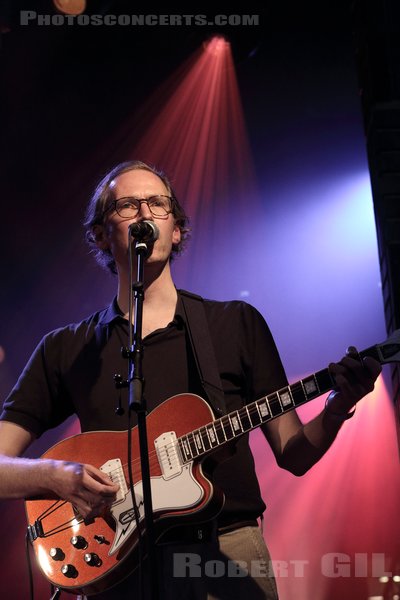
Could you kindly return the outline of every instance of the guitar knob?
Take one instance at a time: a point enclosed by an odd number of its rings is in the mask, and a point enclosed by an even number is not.
[[[65,555],[61,548],[56,547],[52,547],[49,552],[50,557],[54,560],[57,561],[63,560],[65,557]]]
[[[64,564],[61,569],[61,571],[65,577],[70,578],[75,578],[79,575],[77,570],[73,565],[69,564]]]
[[[100,566],[101,564],[101,560],[97,554],[95,553],[85,553],[84,558],[85,562],[90,566]]]
[[[83,549],[87,548],[88,544],[86,540],[83,536],[77,535],[79,536],[73,536],[70,541],[71,541],[71,544],[77,549]]]

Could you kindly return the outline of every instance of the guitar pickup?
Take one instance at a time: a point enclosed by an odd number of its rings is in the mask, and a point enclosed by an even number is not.
[[[154,440],[157,455],[163,478],[167,480],[181,474],[182,470],[182,466],[179,453],[178,452],[178,445],[176,435],[174,431],[164,433]]]
[[[122,465],[121,460],[118,458],[109,460],[100,467],[100,470],[105,473],[109,476],[112,482],[119,485],[119,489],[116,495],[116,499],[113,504],[113,505],[123,501],[128,493],[128,489]]]

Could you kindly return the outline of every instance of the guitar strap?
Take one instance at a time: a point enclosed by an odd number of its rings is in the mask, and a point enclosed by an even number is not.
[[[181,298],[188,333],[195,362],[202,386],[207,396],[208,401],[215,412],[217,417],[227,413],[222,385],[217,366],[217,362],[203,303],[203,298],[197,295],[188,292],[184,290],[178,290]]]

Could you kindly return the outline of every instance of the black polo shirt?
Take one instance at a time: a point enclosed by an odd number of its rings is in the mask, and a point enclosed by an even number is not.
[[[123,416],[116,415],[115,411],[120,393],[123,407],[127,407],[127,391],[115,389],[114,374],[127,375],[127,361],[121,356],[121,347],[128,347],[128,323],[114,300],[108,308],[92,315],[80,323],[70,325],[47,334],[37,347],[14,388],[4,403],[1,419],[13,422],[31,431],[37,436],[58,425],[73,413],[78,416],[82,431],[127,429],[127,410]],[[263,318],[255,308],[242,301],[221,302],[204,300],[204,307],[214,348],[228,412],[241,408],[244,403],[252,401],[285,386],[287,382],[280,359],[270,332]],[[167,327],[153,332],[144,339],[143,370],[145,382],[144,389],[148,411],[172,396],[184,392],[191,392],[205,397],[196,369],[186,329],[180,294],[174,319]],[[216,467],[212,481],[225,491],[226,503],[220,518],[221,524],[257,517],[265,510],[254,468],[254,462],[248,443],[248,434],[236,441],[236,453]]]

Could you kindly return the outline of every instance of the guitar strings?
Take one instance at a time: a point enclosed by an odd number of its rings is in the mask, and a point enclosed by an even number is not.
[[[242,426],[242,415],[247,413],[251,425],[250,429],[262,423],[263,420],[258,407],[259,400],[242,408],[186,434],[160,447],[159,450],[151,450],[149,453],[149,466],[152,468],[158,467],[162,470],[161,462],[163,458],[162,454],[169,454],[173,451],[172,457],[168,456],[168,461],[171,468],[178,466],[182,466],[192,460],[185,460],[180,449],[180,445],[186,437],[193,459],[203,455],[222,444],[229,441],[225,432],[225,428],[228,424],[233,435],[232,440],[239,434],[246,433]],[[115,478],[119,483],[121,480],[121,471],[122,469],[123,481],[126,486],[126,479],[123,470],[129,464],[126,462],[107,472],[111,479]],[[75,519],[72,519],[47,532],[47,535],[67,529],[71,526],[70,524]],[[66,502],[62,502],[58,507],[56,502],[44,512],[40,518],[44,518],[62,506]],[[135,475],[139,474],[140,464],[140,456],[131,461],[132,466],[136,471]],[[235,431],[231,419],[236,416],[239,419],[240,431]],[[259,420],[255,426],[251,417],[256,414]],[[219,442],[217,430],[223,433],[223,441]],[[210,448],[206,449],[204,445],[204,437],[208,442]],[[210,440],[210,429],[214,435],[214,440]],[[201,445],[200,447],[197,441],[200,436]],[[193,446],[197,454],[194,456]],[[218,442],[213,446],[214,441]],[[117,500],[114,504],[121,500]]]
[[[51,517],[52,514],[60,509],[69,502],[61,500],[56,500],[54,503],[45,510],[44,510],[42,514],[38,516],[37,521],[40,521],[40,524],[43,531],[43,536],[39,537],[50,537],[50,536],[61,532],[68,529],[72,526],[77,524],[81,524],[84,520],[80,515],[78,519],[76,515],[70,519],[47,531],[44,531],[43,526],[43,522],[46,518]]]
[[[207,430],[210,426],[214,430],[215,440],[217,440],[217,434],[215,430],[215,426],[219,422],[215,422],[204,426],[199,429],[184,435],[177,439],[162,446],[157,454],[157,450],[153,450],[149,452],[149,466],[153,468],[159,466],[161,470],[159,454],[163,453],[167,453],[174,450],[173,455],[169,460],[172,467],[185,464],[192,461],[184,459],[179,448],[179,441],[191,434],[193,438],[192,442],[197,452],[195,456],[189,441],[189,446],[194,459],[217,447],[217,445],[213,447],[208,435]],[[195,442],[195,433],[199,433],[201,437],[207,436],[210,447],[207,451],[202,443],[202,449]],[[107,473],[112,476],[116,476],[120,471],[120,469],[125,467],[129,464],[126,462],[119,467],[111,470]],[[140,467],[140,456],[131,461],[133,468]],[[223,442],[227,441],[226,436]]]
[[[178,438],[162,447],[163,450],[167,452],[175,448],[173,459],[170,459],[173,466],[180,464],[184,465],[191,460],[185,460],[179,448],[179,441],[192,436],[192,445],[188,440],[190,452],[193,459],[205,454],[223,444],[273,418],[270,405],[270,401],[277,399],[281,410],[280,414],[297,406],[292,395],[291,390],[296,384],[290,386],[286,386],[277,392],[254,401],[237,410],[230,413]],[[149,452],[149,465],[153,467],[160,466],[156,449]],[[283,406],[280,400],[281,392],[285,393],[289,392],[291,401],[289,405]],[[250,423],[250,427],[243,430],[242,421],[243,416],[247,417]],[[232,434],[231,439],[226,438],[225,429],[228,424]],[[140,465],[140,458],[135,458],[131,463],[134,468]],[[202,448],[196,444],[196,434],[199,434],[202,440]],[[209,434],[209,430],[213,431],[217,443],[213,445],[214,441],[210,440]],[[267,404],[267,413],[260,412],[260,407],[263,403]],[[219,441],[216,428],[223,432],[223,438],[222,442]],[[239,430],[232,425],[232,419],[238,418]],[[204,436],[208,441],[210,448],[206,450],[203,440]],[[110,475],[118,473],[118,469],[109,471]],[[121,467],[127,467],[128,463],[123,463]],[[257,417],[256,422],[252,422],[255,416]],[[194,446],[196,454],[192,451]],[[303,384],[303,379],[299,383]]]
[[[174,453],[174,462],[183,464],[190,461],[185,461],[179,448],[179,441],[184,439],[185,437],[192,436],[192,443],[196,449],[197,455],[192,451],[192,447],[189,440],[189,446],[194,459],[204,454],[233,439],[239,435],[262,423],[263,421],[257,406],[257,402],[260,402],[265,399],[260,400],[247,406],[248,411],[245,407],[207,424],[193,431],[183,435],[173,441],[166,444],[160,448],[159,452],[164,451],[169,452],[175,447],[178,451]],[[250,429],[246,430],[241,426],[242,416],[240,413],[247,414],[251,425]],[[206,449],[202,440],[202,448],[196,444],[196,433],[203,439],[207,438],[210,448]],[[149,463],[153,459],[153,467],[158,459],[157,450],[152,450],[149,454]],[[239,417],[240,430],[236,431],[232,425],[231,418]],[[213,430],[217,444],[213,445],[208,433],[209,429]],[[228,424],[233,438],[227,439],[225,432],[225,428]],[[218,438],[217,429],[223,433],[223,441],[219,443]],[[141,461],[139,457],[132,461],[133,466]],[[257,414],[258,418],[256,425],[252,422],[256,419],[251,419]],[[128,465],[124,462],[123,467]],[[178,460],[180,456],[183,460]]]
[[[232,440],[238,434],[247,432],[241,427],[240,432],[235,432],[231,422],[231,417],[238,416],[241,424],[241,418],[240,413],[242,412],[257,414],[262,423],[261,417],[255,403],[246,407],[250,410],[241,409],[205,425],[198,429],[183,435],[175,440],[166,444],[159,449],[159,453],[172,451],[174,449],[173,458],[169,457],[172,467],[189,462],[184,459],[179,448],[179,441],[188,436],[192,435],[192,443],[196,450],[197,454],[195,456],[189,441],[190,451],[194,459],[202,455],[222,444],[229,441],[224,432],[224,427],[228,424],[233,435]],[[159,466],[161,467],[157,450],[153,450],[149,452],[149,466],[154,467]],[[200,435],[202,440],[205,436],[208,441],[210,448],[206,450],[203,441],[201,449],[195,442],[196,434]],[[217,443],[213,446],[208,433],[208,429],[212,429]],[[125,467],[129,464],[126,462],[119,467],[108,472],[111,475],[116,475],[121,467]],[[131,465],[135,468],[140,466],[140,457],[132,460]],[[224,433],[224,438],[222,442],[218,442],[217,428]],[[250,422],[252,425],[252,420],[248,414]]]

